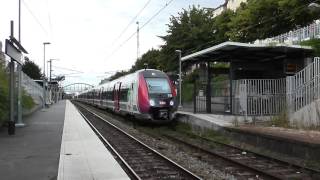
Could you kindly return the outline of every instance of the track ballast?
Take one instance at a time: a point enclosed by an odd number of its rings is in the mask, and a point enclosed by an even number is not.
[[[77,107],[81,114],[100,137],[104,142],[107,147],[113,151],[113,152],[121,162],[122,166],[125,166],[125,170],[131,178],[138,179],[201,179],[190,172],[146,145],[117,127],[98,115],[83,106],[76,104]]]

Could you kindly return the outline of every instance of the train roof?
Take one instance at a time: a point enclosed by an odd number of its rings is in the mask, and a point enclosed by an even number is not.
[[[85,93],[89,92],[93,90],[98,90],[102,87],[106,87],[107,85],[116,83],[122,79],[124,79],[135,74],[146,71],[157,71],[163,73],[165,72],[155,69],[141,69],[139,70],[138,70],[134,72],[120,77],[111,81],[107,82],[104,83],[96,86],[92,88],[86,90],[79,93],[79,95]]]

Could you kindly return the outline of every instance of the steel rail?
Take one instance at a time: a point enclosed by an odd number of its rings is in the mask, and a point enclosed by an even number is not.
[[[78,111],[80,114],[85,120],[98,136],[103,142],[106,145],[111,149],[112,153],[114,153],[120,160],[122,164],[126,167],[130,174],[132,176],[136,179],[138,180],[142,180],[141,179],[130,166],[124,159],[115,149],[109,142],[95,127],[82,112],[78,109]],[[79,106],[81,106],[80,104]]]
[[[248,164],[244,162],[241,162],[241,159],[239,160],[232,159],[232,157],[228,157],[228,155],[225,155],[221,153],[207,150],[203,148],[187,142],[175,137],[165,134],[162,135],[173,141],[175,141],[185,145],[204,152],[204,153],[211,154],[214,156],[217,156],[227,161],[234,163],[258,173],[261,175],[274,179],[285,179],[285,177],[275,173],[269,172],[265,169],[257,168]],[[308,170],[311,174],[306,173],[305,175],[311,175],[312,179],[320,177],[320,173],[317,171],[312,170],[314,169],[306,169],[306,168],[291,164],[277,159],[262,155],[252,152],[236,147],[222,143],[219,142],[215,144],[222,145],[226,146],[228,148],[232,148],[240,151],[244,151],[249,153],[254,156],[263,158],[263,160],[276,162],[283,166],[284,164],[289,167],[292,167],[296,169],[301,169]],[[314,174],[317,177],[313,177]],[[250,159],[250,157],[247,158]],[[287,174],[290,175],[292,174]]]
[[[114,128],[118,131],[125,135],[132,140],[143,146],[145,148],[152,152],[159,157],[170,163],[172,165],[176,167],[181,171],[185,173],[193,179],[201,179],[201,178],[191,172],[163,155],[157,151],[148,146],[144,143],[134,137],[108,121],[94,112],[83,106],[77,103],[77,105],[81,107],[88,112],[94,116],[98,118],[109,125],[110,126]],[[97,133],[101,138],[112,150],[121,160],[125,165],[128,169],[134,173],[135,178],[140,179],[141,179],[133,169],[124,159],[109,142],[110,141],[106,140],[100,132],[98,132],[97,128],[95,128],[93,124],[88,120],[82,112],[78,109],[82,116],[85,117],[86,121],[89,122],[90,125]]]

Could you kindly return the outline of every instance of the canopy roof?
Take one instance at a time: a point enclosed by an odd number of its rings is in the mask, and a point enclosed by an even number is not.
[[[275,46],[269,45],[253,44],[234,42],[227,41],[218,45],[208,48],[186,56],[182,57],[181,60],[183,62],[191,62],[195,63],[201,61],[221,61],[225,62],[246,61],[254,60],[259,61],[266,61],[287,58],[287,57],[302,58],[311,56],[313,51],[311,47],[307,46],[293,45],[284,45],[286,44],[274,45]]]

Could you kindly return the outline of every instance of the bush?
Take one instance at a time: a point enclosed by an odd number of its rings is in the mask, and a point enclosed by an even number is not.
[[[32,109],[35,105],[35,104],[31,96],[28,95],[25,91],[24,89],[22,92],[22,103],[21,101],[22,105],[23,110],[24,109],[28,109],[28,110]]]
[[[8,100],[9,94],[9,84],[7,75],[4,68],[4,65],[0,63],[0,127],[7,119],[8,121],[9,109],[9,98]]]
[[[192,102],[193,100],[193,89],[194,85],[193,84],[189,84],[183,83],[182,86],[182,101],[185,102]]]
[[[314,54],[312,55],[319,57],[320,57],[320,39],[313,39],[305,41],[304,41],[299,44],[306,46],[311,46],[313,48],[314,52]]]

